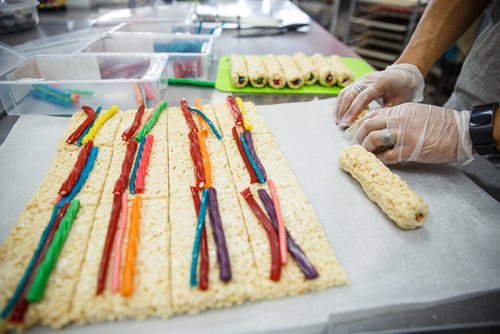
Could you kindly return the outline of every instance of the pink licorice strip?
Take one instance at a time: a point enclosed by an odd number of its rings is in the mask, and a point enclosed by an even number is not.
[[[125,233],[126,229],[128,213],[128,197],[127,192],[124,192],[122,196],[121,217],[121,222],[118,233],[118,237],[115,241],[114,248],[114,257],[112,269],[112,278],[111,287],[113,292],[120,292],[120,270],[121,258],[122,246]]]
[[[154,135],[148,134],[146,137],[143,149],[136,176],[134,183],[136,193],[143,193],[146,175],[149,164],[150,156],[154,139]]]
[[[139,133],[145,125],[146,124],[147,124],[151,117],[153,113],[148,113],[150,114],[146,116],[139,129],[136,133]],[[135,134],[134,135],[135,137]]]
[[[286,232],[285,225],[280,206],[275,186],[272,180],[268,178],[268,183],[270,190],[272,199],[275,209],[278,222],[278,231],[279,241],[281,256],[281,260],[282,264],[286,264],[288,261],[288,254],[286,238]]]
[[[51,203],[52,205],[56,205],[62,198],[61,194],[60,196],[59,194]]]

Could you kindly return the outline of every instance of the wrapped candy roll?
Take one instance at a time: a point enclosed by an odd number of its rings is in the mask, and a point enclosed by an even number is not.
[[[354,145],[346,148],[340,153],[339,162],[341,168],[351,174],[354,179],[359,182],[368,197],[378,205],[386,215],[400,227],[404,229],[414,229],[423,225],[426,220],[428,213],[428,209],[427,205],[421,197],[409,187],[407,183],[394,173],[379,160],[376,156],[359,145]]]
[[[331,67],[325,57],[317,53],[310,57],[311,62],[313,63],[314,69],[314,74],[321,85],[329,87],[336,83],[337,79],[333,72],[332,73]]]
[[[314,67],[312,62],[308,56],[301,52],[300,52],[293,54],[293,58],[299,69],[302,73],[303,77],[305,81],[304,84],[307,85],[311,85],[315,83],[316,83],[317,79],[315,75],[314,74]]]
[[[273,88],[279,89],[283,88],[286,84],[286,79],[280,64],[277,60],[275,55],[271,54],[268,54],[262,58],[267,71],[268,81],[269,86]]]
[[[339,56],[335,55],[330,56],[326,59],[330,65],[332,72],[336,75],[337,79],[337,83],[340,87],[344,87],[348,85],[354,81],[354,77],[352,71],[348,69]]]
[[[245,58],[248,70],[248,74],[250,82],[253,87],[259,88],[265,86],[267,82],[267,76],[265,67],[260,56],[247,55]]]
[[[248,71],[247,66],[243,57],[243,56],[234,54],[230,56],[231,72],[231,81],[233,86],[240,88],[245,87],[248,83]]]
[[[288,55],[280,55],[276,57],[282,68],[284,72],[288,86],[293,89],[298,89],[304,84],[304,80],[303,76],[301,72],[298,68],[292,57]]]

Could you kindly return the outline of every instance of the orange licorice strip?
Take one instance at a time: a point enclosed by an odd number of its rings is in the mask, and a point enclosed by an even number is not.
[[[209,273],[209,261],[208,246],[206,230],[206,226],[204,223],[200,243],[200,271],[199,288],[202,290],[207,290],[209,283],[208,277]],[[199,195],[199,188],[192,186],[190,188],[195,207],[195,212],[198,217],[199,213],[201,203]]]
[[[205,138],[207,136],[209,131],[209,127],[207,123],[199,113],[197,113],[198,123],[199,123],[201,128],[200,132],[204,134]],[[202,105],[201,106],[201,101],[197,98],[193,101],[195,102],[195,106],[198,110],[203,111],[204,111]]]
[[[193,132],[189,132],[188,137],[190,141],[190,152],[194,167],[194,173],[198,188],[204,188],[206,181],[206,177],[203,162],[202,155],[200,151],[200,146],[198,138],[197,133]]]
[[[152,147],[154,140],[154,136],[149,133],[146,137],[143,149],[139,163],[134,183],[135,191],[137,193],[143,193],[144,189],[146,173],[149,165],[151,150],[152,152]]]
[[[198,136],[199,146],[200,151],[205,175],[205,181],[204,188],[207,188],[212,187],[212,181],[213,183],[211,172],[211,165],[210,158],[206,145],[205,141],[205,137],[203,134],[199,133],[196,135]]]
[[[122,278],[121,295],[125,297],[129,296],[133,293],[134,287],[134,276],[136,259],[137,255],[137,251],[139,235],[139,224],[141,216],[141,209],[142,199],[140,195],[137,195],[133,200],[130,218],[130,224],[128,236],[128,241],[126,253],[125,261],[122,273]]]

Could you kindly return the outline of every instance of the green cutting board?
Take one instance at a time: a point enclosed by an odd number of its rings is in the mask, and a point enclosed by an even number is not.
[[[261,93],[284,94],[330,94],[336,95],[340,92],[342,88],[338,86],[325,87],[319,84],[310,85],[310,86],[305,85],[298,89],[293,89],[286,87],[281,89],[277,89],[266,86],[262,88],[256,88],[251,86],[250,84],[243,88],[232,87],[230,73],[230,64],[229,55],[220,57],[215,87],[219,90],[224,92],[245,93]],[[375,71],[368,63],[359,58],[343,57],[342,59],[344,63],[354,74],[355,80],[359,79],[365,74]]]

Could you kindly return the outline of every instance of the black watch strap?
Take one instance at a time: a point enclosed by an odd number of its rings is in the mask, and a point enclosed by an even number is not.
[[[478,154],[483,155],[500,153],[496,150],[496,146],[493,142],[493,128],[495,112],[498,107],[498,103],[490,103],[488,104],[479,105],[473,107],[469,124],[469,132],[473,147]]]

